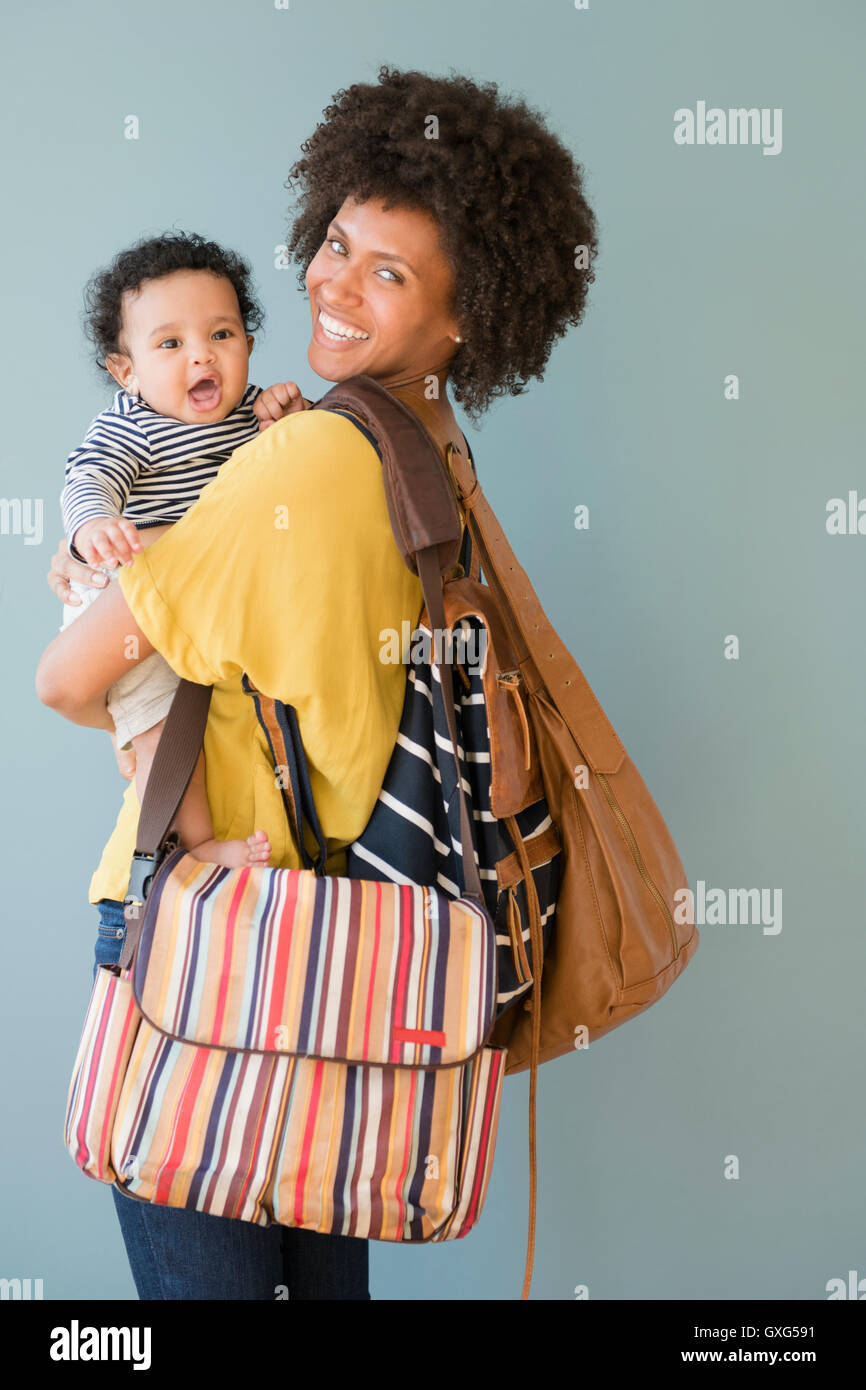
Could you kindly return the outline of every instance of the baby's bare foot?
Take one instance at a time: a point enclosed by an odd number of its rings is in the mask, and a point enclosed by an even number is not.
[[[265,831],[258,830],[245,840],[239,839],[224,841],[213,839],[205,841],[188,851],[202,862],[219,864],[231,868],[261,865],[268,866],[271,853],[271,846]]]

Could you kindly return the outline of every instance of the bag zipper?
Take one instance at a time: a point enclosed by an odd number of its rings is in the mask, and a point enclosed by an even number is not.
[[[609,803],[623,829],[631,848],[636,864],[643,879],[662,909],[668,924],[674,950],[674,961],[678,958],[680,951],[674,923],[669,909],[659,891],[648,875],[633,833],[608,783],[606,775],[595,773],[596,778],[602,786]]]

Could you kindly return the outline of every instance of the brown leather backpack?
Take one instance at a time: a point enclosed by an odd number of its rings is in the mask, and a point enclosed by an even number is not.
[[[529,1235],[523,1297],[528,1297],[534,1246],[536,1173],[535,1136],[536,1071],[539,1065],[595,1041],[660,999],[694,955],[700,938],[695,926],[675,922],[675,895],[689,886],[686,873],[663,817],[576,662],[554,630],[488,502],[469,461],[450,443],[444,460],[429,431],[407,407],[369,377],[357,376],[332,388],[316,405],[354,414],[376,438],[383,461],[383,477],[394,535],[407,566],[421,578],[426,606],[420,622],[451,629],[463,614],[474,613],[485,622],[495,655],[496,675],[510,678],[485,697],[490,733],[494,817],[508,808],[507,822],[528,891],[532,960],[539,962],[530,996],[497,1019],[488,1042],[508,1049],[506,1075],[530,1068],[530,1192]],[[532,862],[550,849],[541,836],[522,842],[514,814],[545,795],[561,854],[553,943],[544,953],[538,902],[532,890]],[[468,576],[457,563],[465,521],[470,531],[472,560]],[[452,693],[451,674],[445,662],[442,683]]]

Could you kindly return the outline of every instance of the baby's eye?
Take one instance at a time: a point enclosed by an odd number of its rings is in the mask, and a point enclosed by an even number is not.
[[[163,340],[158,346],[161,348],[166,346],[166,344],[170,344],[175,345],[179,343],[179,339],[174,338]]]
[[[222,335],[229,336],[231,335],[231,330],[216,330],[212,337],[216,338]]]

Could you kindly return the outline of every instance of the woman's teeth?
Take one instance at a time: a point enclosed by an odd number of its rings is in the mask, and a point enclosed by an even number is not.
[[[355,340],[365,340],[369,338],[369,334],[343,324],[338,320],[332,318],[320,310],[319,315],[319,322],[326,336],[336,340],[350,339]]]

